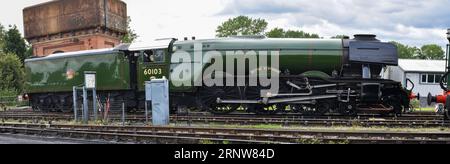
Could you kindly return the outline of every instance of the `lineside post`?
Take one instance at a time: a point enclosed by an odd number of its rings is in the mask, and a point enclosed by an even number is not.
[[[88,100],[87,89],[84,85],[83,90],[83,122],[84,124],[88,124],[89,118],[88,104]]]
[[[73,88],[73,105],[74,117],[74,121],[76,122],[78,121],[77,117],[78,119],[77,103],[77,88],[75,85]]]
[[[126,101],[122,100],[122,126],[125,126],[125,102]]]
[[[148,116],[149,118],[148,114],[149,116],[148,108],[149,102],[153,101],[152,100],[151,87],[151,81],[146,81],[145,84],[145,93],[146,97],[145,104],[145,112],[146,124],[149,125],[149,121]]]
[[[145,111],[146,125],[150,124],[149,123],[148,114],[148,103],[149,102],[145,101]]]
[[[98,117],[98,110],[97,101],[97,97],[96,88],[95,88],[92,90],[93,94],[93,107],[94,113],[93,111],[94,117],[94,121],[97,121]]]

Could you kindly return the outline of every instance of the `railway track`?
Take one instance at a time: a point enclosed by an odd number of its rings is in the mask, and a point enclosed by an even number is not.
[[[98,126],[76,125],[24,124],[18,124],[0,123],[0,133],[24,134],[29,135],[51,136],[75,138],[81,138],[91,140],[102,140],[122,142],[141,143],[200,143],[207,141],[217,143],[273,143],[277,144],[290,143],[333,143],[356,144],[372,143],[385,144],[450,144],[450,133],[444,132],[385,132],[363,131],[335,131],[321,130],[317,131],[313,130],[275,130],[253,129],[227,128],[184,127],[155,127],[133,126]]]
[[[370,117],[348,118],[320,117],[275,117],[254,117],[232,116],[206,116],[202,115],[184,116],[179,116],[173,115],[171,118],[171,122],[175,124],[215,124],[260,125],[264,124],[290,126],[354,126],[371,127],[375,126],[384,127],[425,127],[429,128],[434,127],[450,127],[450,123],[438,118],[436,119],[431,119],[403,118],[396,118],[398,119],[388,118],[389,119]],[[0,114],[0,119],[5,120],[30,121],[72,121],[74,116],[68,115],[41,114]],[[141,123],[145,123],[146,120],[144,116],[140,115],[130,115],[126,117],[126,122]],[[108,117],[112,121],[117,121],[121,120],[121,116],[113,116]]]
[[[209,117],[222,118],[220,117],[229,118],[242,118],[265,119],[269,118],[278,119],[284,118],[301,119],[309,119],[313,118],[318,119],[373,119],[396,120],[408,120],[412,121],[425,120],[440,120],[444,117],[437,115],[431,115],[427,116],[417,115],[405,115],[401,117],[385,117],[365,115],[355,116],[354,117],[350,116],[314,116],[292,115],[241,115],[237,114],[231,115],[210,115],[198,114],[180,115],[174,114],[171,116],[186,117]],[[0,111],[0,116],[7,117],[65,117],[73,117],[73,114],[64,114],[42,113],[1,113]],[[126,117],[137,118],[146,116],[143,114],[127,114]],[[117,117],[122,116],[119,114],[113,114],[108,117]]]
[[[223,116],[217,116],[205,113],[191,113],[188,115],[171,115],[171,122],[175,124],[181,124],[185,123],[190,124],[226,124],[249,125],[260,125],[265,124],[289,126],[354,126],[371,127],[375,126],[390,127],[424,127],[428,128],[437,127],[450,127],[450,122],[444,121],[442,116],[430,113],[405,114],[401,117],[383,117],[372,115],[360,115],[355,117],[345,116],[307,116],[288,114],[284,114],[267,116],[243,114],[235,114]],[[35,112],[28,110],[21,109],[19,110],[13,110],[4,112],[0,112],[0,119],[5,120],[30,121],[72,121],[74,116],[70,114],[52,113],[47,113]],[[143,113],[135,114],[126,115],[126,121],[136,123],[145,123],[146,119]],[[107,118],[111,121],[121,121],[121,114],[112,114]]]
[[[199,116],[209,117],[213,116],[218,117],[235,117],[258,118],[268,118],[266,117],[275,118],[318,118],[323,119],[327,118],[340,119],[353,119],[358,118],[356,119],[378,118],[390,120],[427,120],[434,119],[436,120],[444,118],[442,115],[438,115],[434,113],[416,113],[404,114],[400,117],[384,116],[365,114],[354,116],[332,115],[321,116],[317,116],[297,114],[287,114],[265,115],[243,114],[239,113],[235,113],[227,115],[213,115],[209,113],[201,112],[193,112],[195,113],[181,114],[173,114],[176,116],[188,116],[201,117]],[[74,116],[71,114],[53,113],[35,112],[30,110],[26,110],[20,109],[22,110],[12,110],[0,112],[0,116],[59,116]],[[127,116],[136,117],[143,117],[145,113],[137,113],[133,114],[127,114]],[[121,114],[111,114],[112,116],[116,116]]]

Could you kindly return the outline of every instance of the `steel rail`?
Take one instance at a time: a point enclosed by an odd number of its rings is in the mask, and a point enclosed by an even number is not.
[[[256,141],[262,143],[302,143],[309,140],[330,143],[334,142],[353,143],[425,143],[450,144],[450,133],[442,132],[385,132],[363,131],[335,131],[321,130],[317,131],[313,130],[275,130],[253,129],[225,128],[210,128],[188,127],[150,127],[134,126],[130,127],[110,126],[96,126],[74,125],[64,125],[20,124],[0,124],[0,128],[2,132],[7,132],[12,133],[17,132],[17,129],[26,131],[24,133],[28,132],[29,130],[36,131],[36,129],[58,131],[69,131],[73,133],[78,132],[87,132],[99,135],[125,135],[148,136],[163,136],[200,138],[205,139],[205,138],[213,140],[218,139],[222,141],[234,140],[241,141]],[[98,137],[95,139],[100,139],[103,137]]]
[[[203,116],[172,116],[170,121],[176,124],[183,123],[195,123],[208,124],[212,123],[229,124],[252,125],[268,124],[288,126],[359,126],[368,127],[375,126],[398,127],[450,127],[450,123],[443,120],[395,120],[373,119],[335,119],[331,118],[327,119],[305,118],[276,118],[234,117],[225,117]],[[29,116],[25,115],[0,115],[0,119],[4,120],[35,121],[72,121],[72,116],[45,115],[41,116],[37,115],[33,115]],[[146,121],[145,117],[135,117],[127,117],[125,121],[132,122],[140,122],[144,123]],[[119,116],[115,117],[110,117],[110,120],[119,120]]]

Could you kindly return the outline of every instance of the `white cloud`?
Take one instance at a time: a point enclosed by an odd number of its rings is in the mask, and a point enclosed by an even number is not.
[[[261,17],[268,20],[271,28],[276,27],[299,29],[309,32],[313,32],[325,37],[329,37],[339,34],[351,35],[361,33],[370,33],[377,34],[381,40],[394,40],[416,46],[432,43],[439,44],[443,46],[447,43],[445,36],[445,30],[450,24],[450,12],[447,8],[450,4],[449,0],[430,0],[426,1],[416,0],[381,0],[377,1],[357,0],[316,0],[313,2],[309,0],[231,0],[221,13],[223,15],[249,15],[255,17]]]
[[[233,16],[244,15],[266,19],[269,23],[269,29],[277,27],[302,30],[315,33],[325,37],[341,34],[351,35],[361,33],[370,33],[377,34],[381,40],[394,40],[408,44],[418,46],[423,44],[436,43],[442,45],[446,45],[445,30],[450,24],[450,12],[447,8],[450,4],[450,0],[430,0],[426,1],[418,0],[380,0],[376,1],[356,0],[228,0],[124,0],[128,5],[128,14],[133,18],[132,26],[140,36],[140,40],[146,40],[158,38],[174,37],[179,38],[194,36],[198,38],[210,38],[215,37],[215,29],[222,22]],[[19,29],[23,29],[22,14],[22,9],[27,6],[48,1],[46,0],[20,0],[11,2],[0,7],[0,21],[3,25],[12,24],[17,24]]]
[[[191,1],[175,0],[153,1],[147,1],[125,0],[128,5],[128,13],[132,18],[132,26],[140,36],[140,40],[144,40],[158,38],[174,37],[179,38],[195,36],[199,38],[210,38],[215,36],[215,28],[228,17],[214,16],[214,13],[222,9],[222,2],[211,0],[199,0]]]

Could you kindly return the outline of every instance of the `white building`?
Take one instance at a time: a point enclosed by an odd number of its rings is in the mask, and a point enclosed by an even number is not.
[[[394,80],[400,82],[406,87],[407,79],[409,79],[414,83],[415,87],[413,90],[414,93],[419,93],[421,98],[421,102],[422,106],[427,106],[426,99],[427,95],[430,93],[433,95],[443,94],[443,91],[439,85],[441,77],[445,74],[445,68],[446,64],[445,60],[425,60],[403,59],[399,59],[399,66],[393,66],[384,71],[383,78]],[[411,84],[409,82],[408,86],[409,90],[411,88]]]

